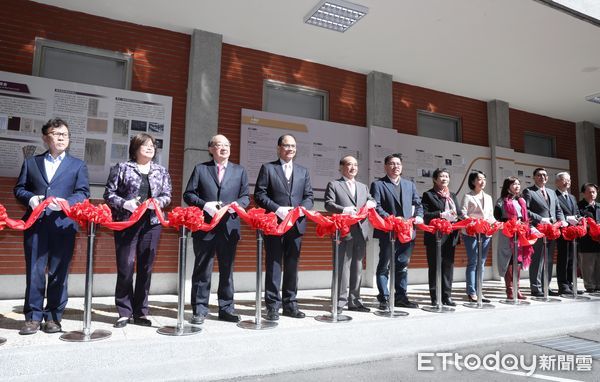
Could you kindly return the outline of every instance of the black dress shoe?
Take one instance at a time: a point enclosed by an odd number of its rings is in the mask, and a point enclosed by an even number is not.
[[[278,310],[273,309],[269,309],[267,310],[266,319],[270,321],[275,321],[279,320],[279,315]]]
[[[559,296],[560,294],[560,293],[554,290],[549,289],[551,290],[548,291],[548,295],[551,296]]]
[[[448,306],[456,306],[456,303],[451,299],[453,298],[447,298],[442,300],[442,304]]]
[[[389,308],[388,300],[382,300],[384,301],[380,301],[379,304],[378,309],[383,311],[387,311]]]
[[[206,316],[204,315],[194,315],[189,319],[189,323],[195,325],[200,325],[204,323]]]
[[[409,298],[403,298],[401,299],[397,299],[394,301],[394,305],[397,307],[408,308],[412,309],[416,309],[419,307],[417,303],[412,302],[407,299]]]
[[[120,317],[113,325],[114,328],[121,328],[125,327],[128,323],[129,322],[129,318],[124,317]]]
[[[48,334],[57,333],[62,331],[62,329],[61,325],[59,321],[50,320],[45,323],[45,324],[43,328],[43,331]]]
[[[298,318],[300,319],[305,317],[305,313],[302,312],[297,309],[293,310],[288,310],[284,309],[283,311],[283,315],[286,316],[294,318]]]
[[[584,294],[584,291],[581,290],[577,290],[577,294],[580,295]]]
[[[561,288],[558,293],[560,294],[558,295],[571,295],[573,294],[573,290],[569,288]]]
[[[19,334],[22,335],[28,335],[37,333],[38,330],[40,330],[41,324],[41,322],[36,320],[27,320],[22,328],[20,329]]]
[[[234,313],[230,313],[225,311],[220,311],[218,315],[218,319],[222,321],[230,322],[234,322],[236,323],[240,321],[240,316]]]
[[[476,297],[474,298],[469,295],[468,296],[468,300],[469,302],[473,302],[477,303],[478,302],[478,298]],[[484,297],[482,297],[482,303],[489,303],[492,302],[488,299]]]
[[[544,293],[537,291],[539,292],[531,292],[531,296],[536,297],[544,297]]]
[[[365,307],[364,305],[360,304],[361,305],[353,306],[348,308],[349,311],[368,312],[370,312],[370,308]]]
[[[144,317],[133,318],[133,324],[141,326],[152,326],[152,321]]]

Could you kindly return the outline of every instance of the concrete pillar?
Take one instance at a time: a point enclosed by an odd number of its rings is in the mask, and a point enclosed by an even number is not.
[[[583,121],[576,123],[576,137],[577,159],[578,177],[580,186],[587,182],[598,184],[595,143],[595,135],[596,127],[592,122]],[[579,190],[571,190],[575,196],[578,194]]]
[[[374,126],[393,128],[393,106],[392,75],[373,71],[367,75],[367,127]]]

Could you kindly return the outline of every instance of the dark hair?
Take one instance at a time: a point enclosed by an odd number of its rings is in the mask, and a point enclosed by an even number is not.
[[[440,174],[445,172],[446,173],[450,174],[448,169],[444,168],[437,168],[437,169],[433,171],[432,178],[433,179],[437,179],[440,175]]]
[[[340,166],[344,166],[347,162],[345,159],[353,156],[350,155],[346,155],[340,159],[339,164]]]
[[[537,168],[533,171],[533,176],[536,176],[538,172],[543,171],[547,172],[547,170],[545,168],[539,167]]]
[[[594,187],[598,192],[598,185],[597,185],[593,183],[584,183],[581,188],[581,192],[584,193],[586,192],[587,188]]]
[[[385,157],[384,161],[384,164],[388,165],[387,164],[394,158],[398,158],[402,164],[402,155],[399,153],[394,153]]]
[[[145,143],[150,140],[156,148],[156,141],[154,137],[146,133],[139,133],[132,137],[130,141],[129,150],[129,159],[136,162],[136,155],[139,148]],[[154,155],[156,157],[156,149]]]
[[[42,127],[42,132],[43,136],[48,134],[50,129],[54,128],[58,128],[62,126],[64,126],[68,129],[69,129],[68,124],[63,120],[59,118],[55,118],[53,119],[49,119]]]
[[[290,137],[294,139],[295,142],[296,140],[296,138],[291,134],[285,134],[283,135],[282,135],[278,138],[277,145],[280,146],[283,144],[283,139],[284,141],[285,137]]]
[[[473,170],[469,175],[468,180],[468,185],[469,189],[473,190],[476,188],[475,187],[474,183],[477,179],[479,175],[483,175],[484,178],[486,178],[486,174],[481,171],[477,170]]]
[[[514,176],[506,177],[503,183],[500,196],[502,197],[500,198],[505,198],[511,195],[509,191],[510,186],[512,186],[516,181],[520,182],[518,178]],[[519,195],[515,195],[515,196],[520,197],[520,193]]]

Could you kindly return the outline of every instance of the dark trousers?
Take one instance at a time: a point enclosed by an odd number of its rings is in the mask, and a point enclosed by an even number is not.
[[[557,280],[558,286],[560,291],[571,289],[573,281],[572,274],[573,268],[573,262],[572,247],[571,242],[565,240],[560,237],[557,241],[557,248],[558,250],[556,268]]]
[[[538,239],[533,246],[534,252],[532,256],[531,263],[529,270],[530,285],[531,293],[543,293],[543,286],[552,279],[553,261],[553,254],[555,246],[555,240],[547,240],[547,254],[546,254],[548,273],[548,279],[543,283],[543,266],[542,266],[544,247],[543,239]]]
[[[395,300],[402,300],[407,298],[407,277],[408,267],[414,245],[414,240],[408,243],[401,243],[395,240],[395,253],[394,257],[395,261]],[[379,293],[377,298],[380,302],[388,300],[390,293],[388,287],[388,277],[390,270],[390,260],[392,257],[392,245],[390,240],[386,238],[379,238],[379,245],[380,248],[379,259],[376,270],[376,281]]]
[[[136,224],[122,231],[114,231],[117,265],[117,281],[115,291],[115,303],[120,317],[132,317],[136,318],[148,315],[148,298],[151,281],[151,276],[162,226],[150,224],[149,214],[146,213]],[[134,267],[137,263],[135,289],[133,283]]]
[[[60,321],[68,300],[68,294],[67,287],[69,266],[72,258],[75,241],[75,233],[74,229],[64,230],[58,230],[44,223],[43,219],[24,232],[24,248],[26,268],[26,286],[24,306],[24,313],[26,320],[48,321],[49,320]],[[46,289],[46,268],[48,272],[48,283]],[[46,306],[43,306],[45,296],[47,297]]]
[[[277,310],[281,307],[286,310],[298,310],[297,302],[298,266],[301,247],[302,236],[297,234],[293,229],[282,236],[265,236],[266,262],[265,285],[265,304],[269,310]],[[281,284],[281,296],[278,292]],[[283,273],[283,284],[282,281],[282,271]]]
[[[454,266],[455,251],[455,247],[453,244],[453,240],[446,237],[446,240],[442,242],[441,249],[442,260],[441,264],[442,282],[442,298],[443,300],[451,298]],[[430,243],[426,245],[426,250],[428,266],[428,278],[431,301],[435,302],[437,298],[436,289],[437,284],[436,271],[437,264],[436,257],[436,242],[432,244]]]
[[[238,237],[232,238],[227,236],[221,231],[212,236],[210,240],[203,240],[200,237],[193,235],[193,242],[195,257],[194,267],[192,275],[191,304],[194,315],[199,315],[206,316],[210,312],[208,307],[211,287],[211,277],[213,269],[215,254],[217,258],[219,267],[219,283],[217,293],[219,307],[219,311],[234,313],[234,294],[233,265],[237,247]]]

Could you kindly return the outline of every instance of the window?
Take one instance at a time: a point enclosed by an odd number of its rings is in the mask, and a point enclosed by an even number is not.
[[[324,91],[297,85],[292,85],[270,80],[265,80],[263,88],[263,111],[285,114],[314,119],[321,120],[328,120],[328,93]]]
[[[460,118],[433,113],[420,110],[417,113],[417,119],[418,135],[420,136],[438,139],[442,140],[460,142],[461,129]]]
[[[124,89],[130,89],[133,58],[128,54],[54,41],[36,37],[35,44],[34,60],[32,74],[36,76],[67,81]]]
[[[555,157],[555,137],[547,136],[535,133],[525,132],[524,135],[524,151],[525,153],[549,157]]]

